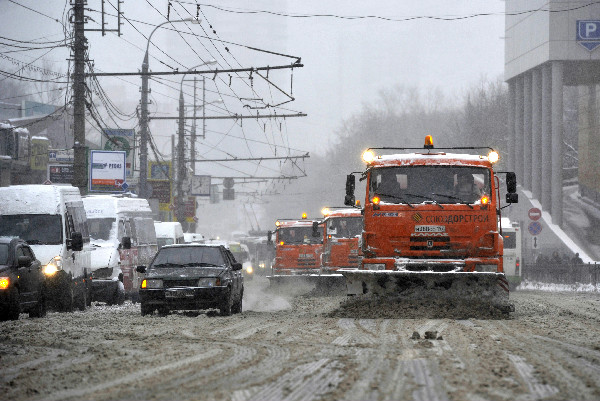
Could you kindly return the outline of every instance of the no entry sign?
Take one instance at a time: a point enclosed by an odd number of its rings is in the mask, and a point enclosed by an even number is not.
[[[542,215],[542,213],[540,209],[538,208],[532,208],[528,210],[528,215],[531,220],[536,221],[540,219]]]

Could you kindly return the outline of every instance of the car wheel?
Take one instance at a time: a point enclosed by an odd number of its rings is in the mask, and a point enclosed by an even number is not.
[[[81,311],[85,311],[87,304],[87,289],[84,287],[80,295],[77,300],[77,308]]]
[[[115,303],[118,305],[123,305],[125,301],[125,293],[123,289],[119,288],[117,288],[115,300]]]
[[[29,312],[29,317],[34,318],[40,318],[46,316],[47,312],[47,304],[46,297],[44,291],[40,289],[38,296],[38,300],[34,310],[33,310]]]
[[[9,307],[7,316],[9,320],[18,320],[20,312],[20,311],[19,293],[17,288],[13,288],[10,293],[9,298]]]
[[[224,300],[223,300],[221,305],[220,308],[220,315],[223,316],[229,316],[232,314],[233,308],[233,301],[232,297],[231,290],[228,290]]]
[[[153,308],[150,306],[143,304],[145,303],[140,303],[141,309],[141,315],[143,316],[148,315],[153,313]]]
[[[67,279],[67,283],[65,285],[65,290],[60,297],[60,310],[64,312],[73,312],[74,306],[74,293],[73,284],[70,279]]]
[[[158,314],[161,316],[168,316],[170,312],[169,308],[165,307],[162,307],[158,308]]]
[[[243,300],[241,298],[235,305],[235,307],[233,313],[242,313],[243,304]]]

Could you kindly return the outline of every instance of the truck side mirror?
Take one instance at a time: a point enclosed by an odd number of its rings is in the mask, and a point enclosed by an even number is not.
[[[272,238],[273,232],[269,230],[267,233],[267,242],[268,244],[272,244]]]
[[[506,196],[506,203],[518,203],[518,194],[516,193],[507,193]]]
[[[516,174],[513,172],[507,172],[506,175],[506,179],[507,191],[510,195],[516,193],[517,185]]]
[[[123,237],[121,242],[123,249],[131,249],[131,238],[129,237]]]
[[[348,174],[346,180],[346,193],[344,201],[345,206],[354,206],[355,204],[355,198],[354,194],[355,190],[355,176],[352,174]]]
[[[18,267],[26,267],[30,265],[32,261],[32,259],[28,256],[19,256],[17,261],[18,265]]]
[[[137,266],[136,269],[137,272],[140,273],[144,274],[146,271],[146,266],[140,265],[141,266]]]
[[[319,233],[318,229],[319,227],[319,223],[317,221],[313,221],[312,226],[312,236],[315,237],[319,237]]]
[[[71,234],[70,243],[70,249],[74,251],[81,251],[83,248],[83,240],[82,233],[80,232],[74,232]]]

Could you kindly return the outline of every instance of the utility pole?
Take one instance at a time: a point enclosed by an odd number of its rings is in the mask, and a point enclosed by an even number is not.
[[[184,137],[185,139],[184,112],[184,101],[183,92],[180,92],[179,107],[178,135],[177,152],[177,160],[176,203],[176,219],[185,227],[185,207],[183,195],[183,182],[186,175],[185,170]]]
[[[196,131],[196,120],[197,104],[196,99],[197,91],[196,93],[197,85],[197,77],[194,77],[194,88],[193,97],[194,101],[193,106],[193,114],[194,120],[192,121],[191,134],[190,153],[191,167],[192,175],[195,175],[195,164],[193,161],[196,157],[195,153]],[[204,84],[204,77],[203,82]],[[204,111],[204,106],[203,109]]]
[[[147,171],[148,161],[147,157],[148,145],[148,75],[142,75],[140,115],[140,148],[139,152],[140,166],[139,186],[138,193],[141,198],[147,198],[149,194],[147,194]],[[148,52],[146,52],[142,66],[142,74],[148,74]]]
[[[79,188],[82,195],[87,193],[86,158],[85,135],[85,52],[87,48],[87,41],[84,28],[85,24],[84,8],[85,4],[85,0],[74,0],[74,18],[73,22],[74,26],[74,32],[73,55],[74,59],[73,86],[73,112],[74,118],[73,122],[74,138],[74,172],[72,185]]]

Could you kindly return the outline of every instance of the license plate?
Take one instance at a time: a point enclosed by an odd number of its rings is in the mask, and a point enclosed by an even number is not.
[[[166,291],[165,296],[167,298],[193,298],[194,294],[193,290],[189,289],[173,289],[175,290],[170,290]]]
[[[415,232],[432,233],[436,233],[445,232],[445,226],[429,225],[419,225],[415,226]]]

